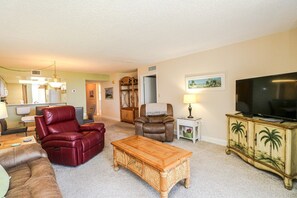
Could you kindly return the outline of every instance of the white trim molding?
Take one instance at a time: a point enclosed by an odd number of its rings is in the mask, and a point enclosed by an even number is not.
[[[219,139],[207,136],[202,136],[201,139],[203,141],[212,143],[220,145],[225,146],[227,145],[227,141],[222,139]]]

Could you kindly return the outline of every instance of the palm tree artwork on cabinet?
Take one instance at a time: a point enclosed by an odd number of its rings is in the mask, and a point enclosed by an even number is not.
[[[234,121],[231,125],[231,129],[234,134],[237,135],[237,141],[235,141],[231,139],[232,145],[233,143],[235,147],[240,150],[245,152],[246,154],[246,147],[245,149],[246,145],[243,143],[241,143],[240,138],[242,138],[244,134],[245,137],[245,126],[241,121],[240,123],[237,119],[235,123]]]
[[[259,132],[259,135],[263,134],[262,135],[261,139],[260,137],[260,142],[263,142],[264,140],[264,146],[266,147],[268,143],[269,145],[269,155],[265,152],[258,150],[257,150],[255,158],[263,162],[270,164],[276,168],[283,171],[284,169],[284,163],[281,158],[280,155],[276,155],[278,156],[274,158],[272,154],[275,149],[277,152],[282,145],[282,138],[279,131],[276,131],[278,130],[274,128],[270,130],[269,128],[265,127],[264,128],[264,129]]]
[[[258,134],[265,133],[265,135],[261,137],[260,141],[265,140],[264,144],[266,147],[266,145],[269,141],[270,145],[270,158],[272,158],[272,148],[278,150],[278,149],[281,145],[281,141],[279,141],[283,138],[279,135],[278,136],[279,132],[275,129],[272,129],[271,133],[270,130],[266,127],[264,128],[267,130],[261,130]]]
[[[242,134],[244,134],[244,130],[245,126],[241,123],[243,122],[238,122],[236,119],[236,122],[231,124],[232,125],[232,129],[231,127],[232,132],[238,135],[238,144],[240,141],[240,135],[242,138]]]

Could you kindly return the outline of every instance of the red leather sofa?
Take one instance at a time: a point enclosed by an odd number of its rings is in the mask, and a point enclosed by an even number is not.
[[[42,116],[35,116],[36,128],[37,132],[43,148],[47,152],[49,160],[54,163],[71,166],[77,166],[87,161],[102,151],[104,147],[104,138],[105,128],[103,123],[90,123],[82,125],[79,125],[76,119],[75,112],[75,108],[72,106],[60,106],[56,107],[52,107],[46,108],[42,110],[43,114]]]

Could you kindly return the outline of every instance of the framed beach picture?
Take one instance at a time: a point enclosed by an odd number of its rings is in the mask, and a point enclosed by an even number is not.
[[[217,90],[221,90],[225,89],[225,74],[223,73],[219,73],[221,74],[215,74],[196,76],[186,76],[186,91],[189,92],[193,92],[197,91],[201,89]]]
[[[109,88],[105,88],[105,99],[113,99],[113,88],[111,87]]]

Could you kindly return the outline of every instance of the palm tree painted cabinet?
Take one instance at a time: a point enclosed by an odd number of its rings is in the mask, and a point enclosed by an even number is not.
[[[226,151],[227,154],[235,153],[241,157],[244,160],[258,168],[272,172],[281,176],[284,180],[284,184],[287,189],[292,189],[292,180],[297,178],[297,123],[291,123],[287,122],[283,123],[276,123],[264,121],[257,118],[249,118],[239,115],[227,114],[228,122],[228,141]]]
[[[248,126],[248,122],[245,120],[241,119],[237,119],[231,118],[231,120],[229,124],[229,128],[231,129],[232,133],[230,133],[230,137],[229,139],[230,143],[230,147],[231,147],[239,152],[241,152],[245,155],[248,155],[247,133]]]

